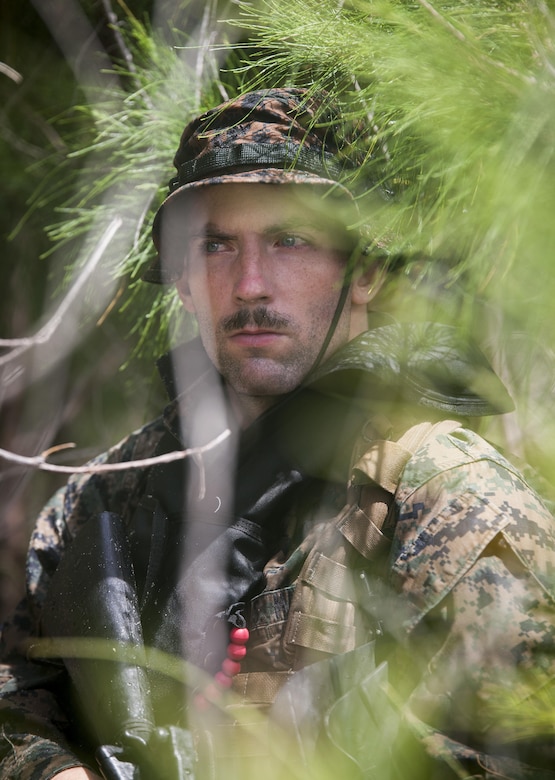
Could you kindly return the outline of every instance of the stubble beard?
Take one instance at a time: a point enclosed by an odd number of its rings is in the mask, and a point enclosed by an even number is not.
[[[282,315],[263,306],[258,306],[253,309],[243,308],[221,321],[216,337],[218,366],[222,375],[231,388],[239,395],[257,397],[271,397],[285,394],[293,390],[302,380],[312,365],[313,360],[312,351],[294,342],[298,330],[291,318]],[[290,352],[278,357],[266,354],[258,348],[244,351],[244,357],[239,359],[228,351],[227,334],[249,326],[254,326],[284,333],[291,337],[295,348]]]
[[[217,367],[226,382],[238,396],[261,397],[275,397],[289,393],[299,386],[314,366],[326,334],[316,325],[302,340],[298,338],[299,330],[292,319],[270,310],[263,305],[252,309],[242,309],[221,321],[217,330],[215,343]],[[245,351],[245,357],[239,359],[228,351],[226,334],[249,325],[269,328],[278,331],[282,330],[291,337],[292,349],[282,355],[274,356],[261,354],[260,349],[253,348],[251,352]],[[314,322],[324,321],[330,323],[332,315],[327,309],[314,318]],[[347,339],[336,333],[339,343]]]
[[[240,360],[231,356],[226,352],[220,351],[218,357],[220,372],[229,386],[240,396],[261,397],[274,397],[286,394],[294,390],[303,380],[312,366],[315,357],[312,350],[297,350],[281,359],[257,355],[247,356]]]

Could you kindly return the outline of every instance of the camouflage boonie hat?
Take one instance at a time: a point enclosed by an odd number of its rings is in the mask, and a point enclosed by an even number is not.
[[[353,140],[344,136],[345,126],[339,109],[323,91],[315,94],[303,89],[290,88],[253,91],[212,109],[193,120],[185,128],[173,163],[178,173],[169,181],[169,194],[155,216],[152,235],[159,256],[142,277],[146,281],[162,284],[176,281],[181,275],[181,268],[172,267],[172,237],[164,235],[162,225],[171,205],[192,189],[209,185],[231,183],[304,184],[326,186],[352,198],[348,183],[356,169]]]

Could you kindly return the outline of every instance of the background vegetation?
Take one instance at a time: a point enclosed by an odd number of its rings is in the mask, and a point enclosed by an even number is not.
[[[553,363],[555,282],[551,256],[555,245],[553,8],[549,2],[389,0],[266,0],[254,3],[183,0],[23,0],[9,0],[0,6],[0,152],[3,175],[1,219],[2,253],[0,447],[30,456],[67,441],[77,448],[56,454],[57,462],[82,462],[142,423],[163,402],[152,361],[186,325],[170,315],[176,311],[173,297],[139,281],[140,271],[150,260],[149,218],[162,195],[179,133],[189,116],[246,87],[276,84],[316,84],[338,94],[352,120],[364,120],[374,131],[363,152],[361,178],[370,175],[390,197],[360,201],[374,238],[410,259],[389,297],[396,317],[436,317],[468,327],[495,364],[515,396],[517,411],[492,425],[489,434],[551,476],[553,472]],[[21,590],[21,564],[33,516],[61,479],[1,461],[0,620]],[[59,320],[54,316],[72,289],[74,294]]]

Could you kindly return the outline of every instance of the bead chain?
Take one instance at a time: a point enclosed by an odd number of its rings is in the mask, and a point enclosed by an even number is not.
[[[232,627],[230,631],[230,642],[227,648],[227,656],[222,663],[221,670],[215,674],[213,682],[206,687],[203,692],[196,694],[194,701],[195,707],[200,711],[204,711],[213,703],[219,700],[225,691],[231,687],[235,675],[239,673],[241,666],[241,662],[246,655],[247,651],[246,647],[249,637],[249,632],[247,628],[236,627]]]

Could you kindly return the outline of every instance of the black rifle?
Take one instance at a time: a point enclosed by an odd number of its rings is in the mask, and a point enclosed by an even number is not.
[[[81,528],[65,554],[53,578],[43,614],[43,623],[46,633],[53,637],[91,639],[90,657],[75,657],[69,640],[63,659],[70,676],[87,727],[99,748],[95,753],[105,780],[190,780],[193,775],[194,754],[190,732],[179,727],[156,728],[151,704],[150,685],[146,668],[139,608],[127,537],[120,518],[114,514],[105,512]],[[114,660],[106,660],[112,652]]]

